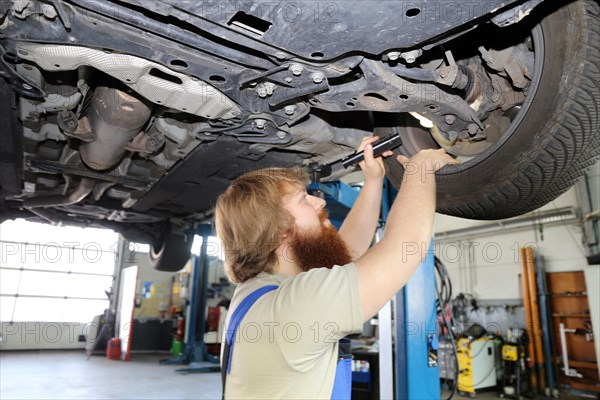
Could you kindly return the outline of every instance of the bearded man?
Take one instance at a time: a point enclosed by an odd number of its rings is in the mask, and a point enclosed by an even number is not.
[[[405,178],[389,214],[384,238],[369,249],[378,222],[385,171],[382,159],[373,157],[372,143],[379,138],[371,137],[362,142],[357,150],[364,150],[364,161],[360,164],[365,176],[365,182],[355,203],[338,232],[330,223],[324,210],[325,201],[306,192],[307,174],[300,169],[268,169],[252,172],[238,178],[220,197],[216,206],[216,230],[225,250],[225,267],[230,279],[238,284],[231,302],[222,354],[223,387],[225,399],[349,399],[351,392],[351,355],[344,336],[362,331],[363,324],[400,290],[424,258],[432,235],[436,187],[434,173],[444,165],[458,163],[442,150],[424,150],[409,159],[400,155],[396,158],[405,168]],[[409,244],[411,251],[416,244],[422,253],[401,251]]]

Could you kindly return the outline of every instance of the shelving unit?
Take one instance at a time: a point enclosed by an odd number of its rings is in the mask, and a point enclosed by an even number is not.
[[[548,291],[550,298],[550,306],[554,337],[555,358],[554,362],[557,366],[560,383],[576,389],[600,392],[600,382],[598,372],[598,365],[595,352],[594,340],[600,340],[599,333],[595,331],[595,335],[590,335],[591,323],[591,317],[584,275],[583,271],[575,271],[571,272],[546,273]],[[567,376],[562,368],[562,355],[560,333],[560,326],[561,322],[569,332],[565,334],[565,339],[568,357],[569,368],[576,370],[582,377]]]

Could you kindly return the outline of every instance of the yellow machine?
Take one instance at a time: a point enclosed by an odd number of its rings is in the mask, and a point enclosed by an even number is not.
[[[505,344],[502,348],[502,359],[508,361],[515,361],[519,360],[519,350],[518,352],[519,347],[515,344]]]
[[[503,374],[501,382],[501,391],[503,397],[509,397],[519,399],[523,398],[523,395],[531,395],[530,374],[530,370],[527,366],[526,341],[521,343],[505,342],[502,347],[502,356]]]
[[[474,395],[476,390],[486,388],[497,386],[496,368],[496,348],[494,339],[483,338],[472,340],[466,338],[462,338],[457,341],[457,352],[459,369],[458,384],[458,391]]]

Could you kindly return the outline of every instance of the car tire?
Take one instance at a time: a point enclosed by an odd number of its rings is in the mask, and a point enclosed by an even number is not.
[[[437,173],[438,211],[445,214],[472,219],[496,219],[512,217],[531,211],[551,201],[567,190],[600,156],[599,112],[600,104],[600,7],[598,2],[580,0],[557,9],[543,19],[532,31],[536,59],[530,93],[514,120],[497,143],[477,156],[458,165],[444,168]],[[387,159],[387,176],[395,186],[399,186],[403,178],[403,168],[395,160]],[[544,6],[557,8],[552,1]],[[405,148],[401,152],[411,156]]]
[[[176,272],[185,267],[191,256],[191,248],[193,241],[193,235],[170,231],[165,237],[162,242],[155,244],[150,244],[149,258],[154,269],[166,272]]]

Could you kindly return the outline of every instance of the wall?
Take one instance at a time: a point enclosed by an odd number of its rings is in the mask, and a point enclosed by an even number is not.
[[[600,304],[600,265],[589,266],[585,271],[586,286],[588,293],[588,300],[590,305],[596,305]],[[600,334],[597,333],[600,332],[600,307],[590,307],[590,312],[593,326],[591,327],[596,334],[594,339],[595,343],[596,359],[598,360],[599,366],[598,372],[600,378]]]
[[[519,248],[532,245],[536,250],[536,254],[543,256],[547,272],[582,270],[587,266],[584,247],[582,243],[582,230],[579,222],[562,222],[555,225],[544,225],[506,232],[501,230],[484,235],[468,236],[455,240],[446,240],[438,233],[489,224],[491,221],[472,221],[438,214],[436,220],[435,231],[438,235],[435,242],[435,253],[447,267],[452,281],[454,293],[464,292],[472,294],[481,300],[516,299],[521,298]],[[540,211],[551,210],[571,206],[577,207],[578,203],[576,190],[572,188],[553,202],[541,208]]]
[[[508,231],[500,229],[486,234],[468,235],[467,229],[489,224],[493,221],[474,221],[437,214],[435,228],[436,235],[434,252],[446,266],[452,282],[454,296],[461,292],[473,295],[482,307],[475,313],[470,312],[467,326],[476,322],[485,326],[491,321],[503,332],[516,324],[524,326],[524,316],[522,304],[522,291],[520,279],[521,269],[519,249],[525,246],[533,246],[537,255],[542,256],[546,272],[583,271],[597,270],[598,266],[588,266],[583,226],[580,219],[546,224]],[[554,201],[528,215],[533,215],[566,207],[580,208],[580,197],[584,192],[576,185]],[[592,209],[597,211],[600,204],[600,162],[587,172]],[[455,239],[445,239],[443,233],[464,229],[463,236]],[[591,314],[600,315],[600,304],[590,301]],[[589,285],[590,298],[598,298],[598,285]]]
[[[597,162],[587,173],[588,181],[590,188],[591,195],[593,208],[596,210],[600,209],[600,162]]]
[[[136,318],[155,318],[161,316],[160,310],[167,310],[169,303],[172,280],[175,275],[175,272],[165,272],[154,269],[150,263],[148,253],[135,251],[124,252],[125,256],[122,262],[122,269],[134,265],[138,266],[138,274],[136,290],[136,297],[138,304],[134,312]],[[153,284],[153,288],[144,288],[145,282]]]

